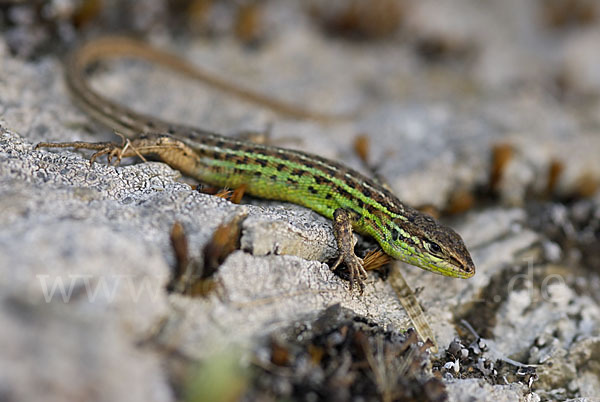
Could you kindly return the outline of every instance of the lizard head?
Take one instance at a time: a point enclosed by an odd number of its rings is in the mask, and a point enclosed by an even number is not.
[[[390,250],[385,250],[390,256],[416,266],[442,275],[459,278],[471,278],[475,273],[475,267],[468,251],[460,235],[450,228],[439,223],[429,216],[412,209],[406,220],[396,219],[391,221],[389,236],[387,243]]]

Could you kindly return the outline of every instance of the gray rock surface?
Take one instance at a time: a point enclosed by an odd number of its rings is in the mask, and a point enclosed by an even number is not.
[[[478,269],[470,280],[453,280],[406,266],[404,272],[425,311],[441,349],[465,334],[461,318],[473,325],[489,347],[480,354],[490,362],[509,359],[536,366],[538,377],[531,385],[517,381],[500,385],[479,376],[443,374],[450,400],[545,400],[600,397],[600,312],[598,267],[586,257],[599,247],[600,196],[584,200],[591,211],[578,218],[576,207],[562,205],[541,214],[531,202],[549,194],[560,198],[581,194],[600,179],[597,97],[599,92],[594,43],[598,28],[586,27],[554,42],[544,38],[543,27],[533,24],[524,33],[513,28],[530,22],[540,6],[513,1],[494,5],[494,16],[467,0],[440,7],[429,0],[411,9],[405,34],[417,39],[452,38],[456,43],[479,50],[479,58],[464,63],[467,73],[428,66],[411,51],[411,43],[384,42],[373,45],[328,39],[303,20],[292,23],[299,6],[271,5],[265,18],[277,36],[257,51],[249,52],[231,39],[189,41],[185,47],[158,33],[150,38],[230,80],[316,110],[339,113],[360,110],[357,119],[334,125],[288,119],[139,63],[117,62],[94,76],[96,88],[135,109],[230,134],[245,130],[265,130],[270,124],[272,142],[337,159],[365,172],[351,145],[357,134],[368,134],[371,146],[369,159],[408,204],[448,208],[457,190],[475,194],[489,185],[493,147],[507,144],[513,151],[495,188],[495,200],[449,221],[463,236]],[[15,400],[175,400],[162,349],[174,351],[188,359],[199,360],[235,345],[248,354],[265,337],[338,303],[368,321],[389,330],[404,330],[411,325],[388,282],[371,273],[362,297],[324,264],[337,253],[329,220],[295,205],[254,200],[248,205],[239,205],[194,191],[174,170],[160,163],[137,163],[116,167],[90,163],[80,152],[32,149],[38,141],[111,140],[110,132],[95,125],[71,103],[63,83],[60,58],[52,54],[30,62],[13,57],[0,39],[0,346],[0,399]],[[168,236],[174,221],[180,221],[187,232],[191,257],[202,259],[202,249],[220,224],[243,212],[249,213],[242,227],[242,249],[229,256],[217,272],[218,291],[203,299],[168,293],[164,290],[175,260]],[[583,109],[544,93],[544,80],[559,74],[568,77],[569,90],[592,97]],[[563,237],[532,222],[542,219]],[[553,181],[551,167],[560,165],[560,175]]]

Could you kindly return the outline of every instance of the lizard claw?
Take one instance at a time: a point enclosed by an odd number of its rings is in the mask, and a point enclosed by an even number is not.
[[[344,262],[349,272],[349,286],[350,290],[353,289],[355,281],[358,285],[361,293],[362,294],[364,290],[364,282],[367,278],[367,273],[363,265],[363,260],[357,256],[353,253],[340,253],[336,261],[331,268],[332,271],[335,271],[342,262]]]
[[[115,165],[118,165],[121,161],[124,150],[125,149],[121,146],[113,143],[109,143],[102,149],[94,153],[90,158],[90,164],[94,163],[99,156],[107,155],[107,161],[109,165],[112,163],[113,158],[115,158]]]

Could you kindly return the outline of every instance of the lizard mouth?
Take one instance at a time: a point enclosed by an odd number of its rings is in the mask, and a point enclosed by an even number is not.
[[[464,276],[465,278],[469,278],[473,276],[475,273],[475,267],[471,262],[471,264],[464,266],[463,267]]]
[[[459,268],[458,272],[457,272],[461,278],[468,278],[472,277],[475,273],[475,267],[472,261],[461,261],[454,257],[451,257],[452,262],[455,266]]]

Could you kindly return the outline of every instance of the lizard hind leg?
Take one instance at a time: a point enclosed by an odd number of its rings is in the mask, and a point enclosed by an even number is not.
[[[125,140],[123,144],[119,144],[112,142],[86,142],[82,141],[68,142],[42,142],[35,145],[35,149],[46,148],[68,148],[94,150],[95,151],[90,158],[90,164],[94,163],[98,157],[106,155],[109,165],[115,157],[117,165],[124,157],[138,156],[145,160],[141,154],[132,146],[130,140]]]
[[[35,149],[44,148],[68,148],[94,150],[97,151],[90,158],[90,163],[93,163],[100,156],[106,155],[109,165],[114,158],[117,165],[122,158],[133,157],[139,157],[142,161],[147,162],[146,156],[157,156],[161,159],[172,159],[173,156],[189,160],[193,152],[185,152],[186,146],[178,140],[166,135],[158,134],[146,134],[134,139],[128,139],[117,133],[123,139],[120,144],[113,142],[86,142],[82,141],[68,142],[44,142],[36,144]]]

